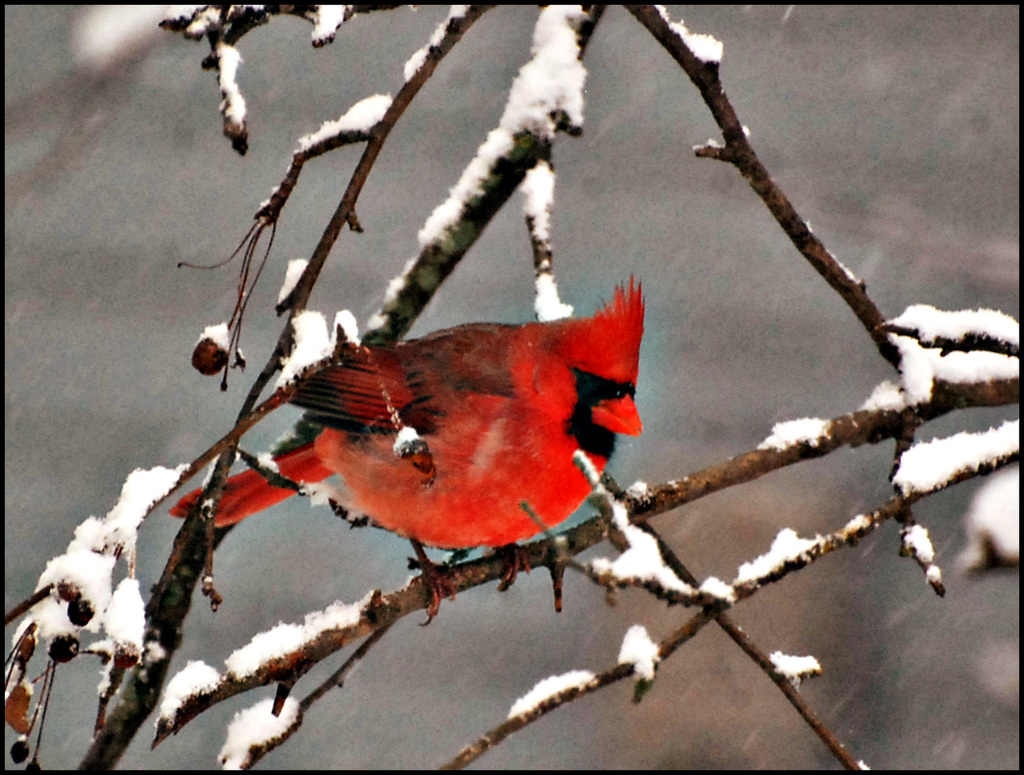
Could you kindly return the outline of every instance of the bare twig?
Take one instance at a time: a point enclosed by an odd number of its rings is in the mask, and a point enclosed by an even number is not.
[[[39,602],[47,598],[53,590],[53,584],[48,584],[36,591],[30,596],[21,602],[12,607],[9,611],[5,612],[5,627],[12,623]]]
[[[895,367],[899,362],[899,355],[884,332],[885,318],[866,292],[864,284],[838,262],[800,216],[786,195],[775,183],[751,146],[743,126],[726,94],[719,76],[719,63],[699,60],[672,27],[662,11],[653,6],[625,6],[680,65],[697,88],[723,134],[726,146],[707,146],[696,151],[697,157],[712,158],[733,164],[740,172],[764,203],[794,245],[812,266],[841,297],[859,319],[883,357]]]

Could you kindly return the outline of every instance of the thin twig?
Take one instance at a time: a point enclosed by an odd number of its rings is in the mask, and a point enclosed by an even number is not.
[[[23,601],[17,604],[5,613],[5,627],[11,624],[32,607],[48,597],[53,590],[54,586],[52,582],[37,590],[30,596]]]
[[[722,629],[759,667],[775,684],[812,730],[842,765],[848,769],[860,769],[858,763],[839,741],[836,735],[813,711],[806,700],[788,678],[778,671],[770,659],[741,627],[735,623],[727,611],[718,611],[715,617],[717,623]],[[699,585],[698,581],[689,571],[670,547],[649,524],[641,527],[656,539],[663,560],[681,580],[695,587]]]
[[[751,146],[743,126],[726,94],[719,76],[719,63],[699,60],[672,28],[662,12],[654,6],[625,6],[680,65],[697,88],[723,134],[726,147],[712,146],[696,150],[697,157],[713,158],[733,164],[740,172],[760,198],[797,249],[848,305],[863,325],[882,356],[894,366],[899,365],[899,353],[888,339],[884,328],[885,318],[866,292],[864,283],[858,280],[836,260],[811,230],[784,193],[775,183]]]
[[[595,676],[584,684],[558,693],[539,703],[529,711],[511,717],[501,724],[493,728],[465,748],[453,759],[439,768],[445,770],[462,769],[516,732],[561,706],[632,676],[635,668],[632,664],[619,664]],[[699,612],[659,644],[659,653],[665,658],[691,639],[705,626],[714,619],[715,607],[706,607]]]

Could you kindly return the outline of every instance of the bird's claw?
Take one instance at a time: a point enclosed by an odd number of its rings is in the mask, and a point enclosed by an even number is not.
[[[441,602],[446,597],[454,600],[456,595],[456,587],[452,580],[445,570],[434,563],[428,558],[421,544],[416,541],[411,541],[417,556],[414,562],[421,572],[420,578],[432,597],[426,609],[428,618],[420,626],[426,626],[437,616]]]
[[[503,592],[510,588],[515,581],[520,571],[528,572],[532,569],[525,551],[520,545],[512,543],[495,549],[495,553],[503,558],[504,565],[502,575],[498,587],[498,592]]]

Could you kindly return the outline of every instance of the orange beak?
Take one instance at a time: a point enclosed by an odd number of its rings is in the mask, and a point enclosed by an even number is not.
[[[627,395],[620,398],[605,399],[592,407],[591,414],[593,422],[615,433],[637,436],[641,434],[643,429],[641,420],[633,398]]]

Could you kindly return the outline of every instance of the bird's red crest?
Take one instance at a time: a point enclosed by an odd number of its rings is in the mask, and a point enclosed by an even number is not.
[[[591,318],[574,321],[571,332],[564,342],[568,361],[575,367],[616,382],[635,383],[638,372],[639,352],[643,331],[645,305],[642,293],[642,286],[631,277],[628,288],[624,284],[616,287],[613,300]]]

